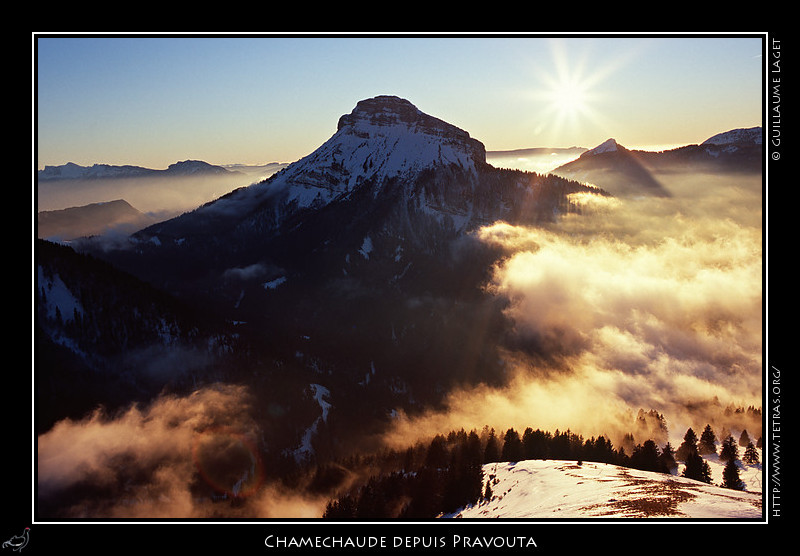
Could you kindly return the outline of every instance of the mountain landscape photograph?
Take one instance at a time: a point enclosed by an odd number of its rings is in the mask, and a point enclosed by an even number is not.
[[[716,537],[743,535],[732,547],[753,546],[777,515],[773,510],[779,488],[780,371],[767,360],[767,170],[775,168],[774,81],[776,43],[764,33],[659,35],[326,35],[119,35],[53,33],[32,35],[34,204],[32,374],[13,383],[32,403],[23,427],[18,504],[7,511],[6,539],[25,531],[26,550],[60,545],[88,532],[110,542],[146,547],[145,535],[156,534],[161,545],[217,547],[233,535],[243,551],[494,549],[508,551],[581,548],[622,524],[629,539],[675,539],[693,525]]]

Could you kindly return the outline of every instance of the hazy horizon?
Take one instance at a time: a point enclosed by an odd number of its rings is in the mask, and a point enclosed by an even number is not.
[[[487,158],[493,157],[498,158],[513,153],[541,149],[565,150],[574,149],[584,149],[588,150],[599,145],[576,145],[564,146],[535,145],[501,150],[487,150]],[[229,169],[250,168],[259,168],[263,166],[278,164],[291,164],[300,159],[294,160],[273,160],[261,162],[249,162],[245,163],[235,162],[216,163],[205,160],[201,161],[217,166]],[[656,152],[674,149],[693,144],[699,144],[701,140],[694,143],[677,143],[642,145],[622,145],[632,150]],[[82,167],[90,167],[96,165],[107,165],[105,162],[98,161],[90,164],[76,164]],[[50,167],[57,167],[75,163],[71,161],[56,165],[46,165]],[[136,166],[131,164],[108,164],[112,166]],[[142,167],[154,170],[164,170],[167,168]],[[721,133],[732,130],[722,130]],[[43,166],[37,170],[44,170]]]

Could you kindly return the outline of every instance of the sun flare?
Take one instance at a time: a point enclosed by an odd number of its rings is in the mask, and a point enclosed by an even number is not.
[[[596,104],[597,93],[593,90],[591,82],[579,74],[569,75],[561,75],[555,76],[546,76],[542,87],[535,95],[541,104],[540,122],[553,132],[574,132],[588,126],[594,127],[598,125],[601,117]]]
[[[548,133],[554,137],[558,137],[568,134],[586,133],[591,130],[601,136],[609,131],[618,127],[610,118],[610,112],[602,105],[609,100],[602,84],[622,66],[626,63],[629,58],[636,55],[635,51],[626,52],[623,56],[596,61],[591,60],[592,51],[589,47],[581,51],[570,51],[563,41],[554,41],[550,43],[551,54],[550,65],[537,69],[537,82],[532,89],[531,97],[538,105],[536,134]]]
[[[567,80],[556,84],[548,93],[549,99],[552,106],[557,113],[565,117],[574,118],[587,111],[589,99],[589,93],[586,85],[580,82],[571,80]]]

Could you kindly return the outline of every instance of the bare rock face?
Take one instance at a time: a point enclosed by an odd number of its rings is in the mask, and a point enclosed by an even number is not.
[[[486,159],[485,146],[479,141],[470,137],[468,132],[423,112],[407,100],[394,96],[378,96],[373,98],[360,101],[351,113],[343,116],[339,119],[337,131],[345,130],[364,138],[382,133],[381,129],[396,128],[406,133],[413,133],[431,137],[447,144],[461,149],[463,153],[478,163],[485,163]]]
[[[394,96],[383,95],[359,101],[354,109],[350,114],[344,115],[339,119],[337,131],[347,126],[354,126],[360,121],[367,122],[372,125],[389,126],[401,123],[410,124],[426,116],[407,100]]]

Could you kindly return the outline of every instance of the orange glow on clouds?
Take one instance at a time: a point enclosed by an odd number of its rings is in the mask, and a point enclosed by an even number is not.
[[[505,311],[516,342],[503,354],[514,378],[505,389],[483,387],[452,392],[446,411],[432,412],[419,418],[399,417],[390,436],[390,443],[431,432],[490,425],[502,430],[507,426],[570,429],[586,435],[618,435],[630,429],[630,416],[640,409],[663,412],[679,441],[687,426],[702,426],[722,410],[711,403],[761,407],[763,363],[762,359],[763,299],[759,178],[747,187],[734,176],[719,180],[701,176],[669,185],[674,189],[683,188],[680,195],[670,199],[625,200],[587,197],[581,200],[584,214],[564,216],[556,224],[543,228],[514,226],[501,222],[480,229],[477,235],[482,241],[505,248],[506,255],[498,264],[486,290],[509,302]],[[695,413],[697,406],[705,407],[706,414]]]

